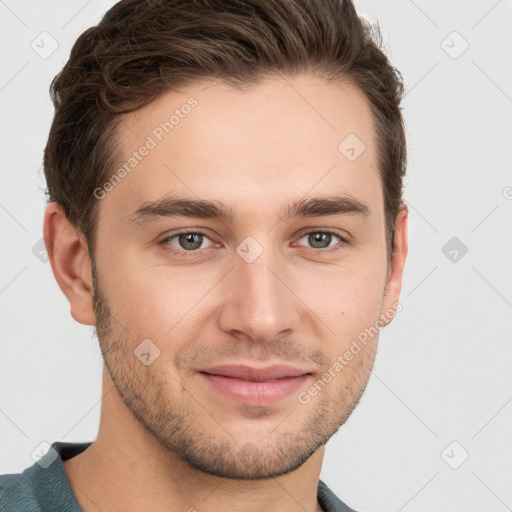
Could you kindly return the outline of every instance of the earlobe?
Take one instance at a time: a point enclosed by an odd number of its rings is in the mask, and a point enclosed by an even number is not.
[[[47,204],[44,216],[43,232],[47,252],[54,276],[59,286],[69,301],[71,315],[77,322],[87,325],[95,325],[96,321],[92,303],[93,292],[92,277],[92,270],[87,243],[84,238],[79,236],[66,217],[60,205],[54,202]]]
[[[394,240],[395,244],[393,256],[390,264],[381,313],[381,318],[384,326],[390,323],[395,314],[391,311],[396,309],[395,305],[399,302],[402,285],[403,273],[408,250],[408,211],[406,206],[399,211],[396,220],[395,238]]]

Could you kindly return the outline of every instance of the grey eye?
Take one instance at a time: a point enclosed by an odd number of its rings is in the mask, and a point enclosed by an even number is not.
[[[198,249],[202,246],[203,236],[204,235],[191,233],[185,234],[179,234],[178,239],[181,248],[193,250]]]
[[[182,233],[178,233],[169,237],[165,240],[163,242],[179,249],[187,251],[192,251],[200,249],[206,247],[202,247],[205,240],[209,241],[209,239],[206,235],[199,232],[186,232]],[[177,244],[172,242],[177,239]]]
[[[306,234],[299,239],[301,240],[307,237],[307,243],[311,245],[312,248],[319,249],[324,249],[336,244],[343,239],[339,235],[329,232],[317,231]],[[334,244],[330,244],[334,241]],[[337,237],[338,241],[335,240]]]

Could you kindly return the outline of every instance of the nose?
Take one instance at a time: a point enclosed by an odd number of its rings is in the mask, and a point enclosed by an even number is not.
[[[256,342],[267,342],[277,336],[282,335],[287,331],[296,332],[299,328],[302,304],[293,291],[292,273],[286,267],[286,263],[281,260],[270,250],[264,250],[255,260],[249,263],[237,254],[234,255],[234,267],[223,282],[223,296],[221,310],[218,318],[220,329],[236,337],[245,336]]]

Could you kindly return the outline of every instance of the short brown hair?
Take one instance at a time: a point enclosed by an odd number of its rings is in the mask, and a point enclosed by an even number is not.
[[[388,260],[392,257],[394,246],[395,219],[403,203],[402,194],[406,163],[406,143],[400,104],[403,93],[402,77],[380,49],[382,43],[379,29],[358,17],[351,0],[121,0],[109,10],[98,25],[87,29],[74,44],[69,59],[50,87],[55,113],[44,155],[44,168],[48,189],[48,200],[59,202],[70,222],[86,237],[91,257],[94,253],[98,200],[92,192],[111,176],[120,157],[116,136],[120,115],[142,108],[166,91],[206,79],[218,80],[239,88],[256,85],[269,76],[308,72],[325,79],[349,82],[361,90],[369,102],[375,120],[379,170],[382,178],[385,211]]]

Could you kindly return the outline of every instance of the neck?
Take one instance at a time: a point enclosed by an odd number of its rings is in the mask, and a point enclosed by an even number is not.
[[[317,499],[317,489],[324,452],[324,447],[319,448],[299,469],[282,476],[260,480],[237,480],[218,477],[196,470],[178,455],[165,447],[137,421],[119,396],[108,372],[104,368],[100,427],[97,438],[84,452],[63,463],[65,471],[81,509],[85,512],[102,510],[128,512],[149,509],[154,511],[175,510],[210,512],[221,510],[227,512],[244,510],[248,512],[264,510],[271,512],[297,510],[309,512],[321,512]]]

